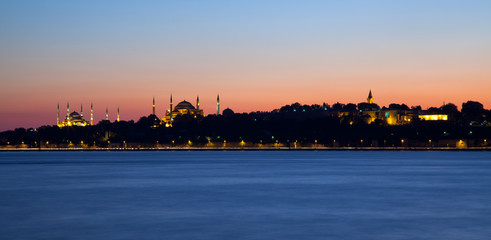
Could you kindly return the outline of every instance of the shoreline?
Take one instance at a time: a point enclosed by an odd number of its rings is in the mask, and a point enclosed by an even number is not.
[[[235,148],[191,148],[193,147],[183,148],[157,147],[155,148],[0,148],[0,152],[13,152],[36,151],[42,152],[57,151],[491,151],[491,147],[468,147],[464,148],[450,147],[318,147],[314,148],[312,147],[304,147],[290,148],[286,147],[266,148],[255,148],[251,147]]]

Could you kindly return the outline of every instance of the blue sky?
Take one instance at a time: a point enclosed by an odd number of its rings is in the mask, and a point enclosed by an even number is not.
[[[459,104],[470,99],[482,102],[487,108],[491,107],[491,44],[491,1],[33,1],[0,1],[0,79],[3,86],[0,90],[0,114],[7,117],[0,118],[0,125],[13,126],[19,117],[31,119],[30,113],[40,116],[33,124],[41,124],[53,115],[54,107],[58,102],[70,102],[87,105],[90,101],[111,108],[121,107],[126,114],[123,118],[133,119],[148,113],[147,103],[155,95],[163,113],[169,94],[173,93],[177,100],[194,99],[199,93],[205,112],[211,113],[216,92],[222,94],[223,103],[238,112],[273,109],[296,101],[308,104],[327,102],[361,102],[371,88],[379,105],[387,105],[392,102],[403,102],[409,105],[436,106],[444,101]],[[30,107],[20,110],[17,104]]]

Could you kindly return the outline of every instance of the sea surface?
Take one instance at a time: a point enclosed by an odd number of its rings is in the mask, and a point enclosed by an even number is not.
[[[0,239],[146,239],[185,240],[202,239],[206,240],[265,239],[385,239],[480,240],[491,239],[491,152],[452,151],[203,151],[162,151],[158,152],[0,152]]]

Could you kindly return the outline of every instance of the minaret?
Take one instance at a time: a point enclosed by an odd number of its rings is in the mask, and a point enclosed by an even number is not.
[[[110,120],[108,118],[108,108],[106,106],[106,121]]]
[[[93,125],[93,105],[91,102],[91,110],[90,121],[90,125]]]
[[[217,116],[220,115],[220,105],[219,94],[217,94]]]
[[[372,104],[374,103],[374,99],[372,95],[371,91],[370,89],[369,94],[367,99],[367,103]]]
[[[67,115],[66,118],[68,122],[69,119],[69,104],[67,101]]]
[[[152,104],[153,111],[153,115],[156,115],[156,112],[155,107],[156,109],[155,104],[155,97],[153,97],[153,106]]]
[[[60,119],[59,108],[59,104],[58,102],[57,109],[57,125],[61,124],[60,123]]]
[[[173,113],[172,115],[173,108],[172,95],[171,93],[170,100],[170,120],[173,121]]]
[[[199,94],[197,97],[197,110],[199,110],[199,105],[200,107],[199,100]]]
[[[82,119],[83,117],[83,106],[81,103],[81,114],[80,115]]]
[[[117,109],[117,120],[115,121],[119,122],[120,120],[119,106]]]

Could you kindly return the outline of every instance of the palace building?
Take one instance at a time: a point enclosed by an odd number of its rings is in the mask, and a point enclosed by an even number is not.
[[[366,103],[358,104],[362,106],[359,113],[361,117],[365,117],[365,118],[369,124],[378,119],[390,125],[397,125],[410,123],[412,119],[417,119],[425,121],[448,121],[448,115],[440,113],[434,113],[426,111],[416,110],[405,110],[389,108],[385,108],[385,107],[381,109],[378,105],[374,103],[374,98],[370,89]]]

